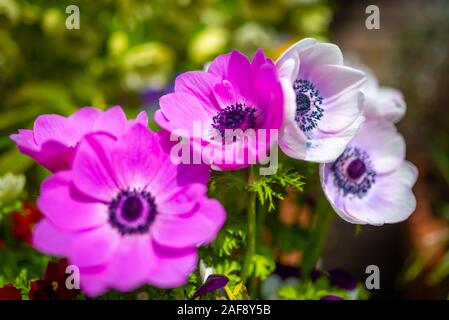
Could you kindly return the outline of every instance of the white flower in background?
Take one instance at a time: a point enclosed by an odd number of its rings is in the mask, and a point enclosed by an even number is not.
[[[200,276],[203,284],[204,283],[205,283],[207,279],[210,275],[215,273],[215,269],[212,267],[207,267],[203,260],[200,260],[199,268],[200,270]]]
[[[0,178],[0,204],[5,204],[14,201],[22,192],[24,188],[26,180],[24,175],[22,174],[15,175],[15,174],[8,172]]]
[[[385,86],[380,86],[376,77],[373,72],[363,65],[359,68],[364,71],[367,78],[366,85],[362,91],[365,95],[364,104],[362,109],[365,117],[370,120],[384,120],[396,123],[406,114],[406,105],[402,93],[397,89]]]
[[[322,187],[327,198],[338,215],[346,221],[357,224],[382,225],[386,223],[396,223],[407,219],[414,211],[416,207],[416,199],[411,189],[417,180],[418,172],[416,167],[405,159],[405,142],[402,136],[398,133],[394,124],[390,122],[367,121],[362,126],[356,137],[350,142],[341,156],[331,163],[322,164],[320,168],[320,176]]]
[[[364,119],[362,115],[363,95],[361,90],[366,79],[363,72],[344,65],[342,53],[336,45],[328,43],[318,43],[315,39],[307,38],[298,42],[284,52],[276,63],[283,88],[284,96],[284,118],[280,140],[280,146],[284,153],[293,158],[322,163],[333,161],[342,153],[349,142],[355,135]]]

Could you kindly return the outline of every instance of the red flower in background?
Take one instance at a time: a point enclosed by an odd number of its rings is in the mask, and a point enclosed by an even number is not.
[[[50,261],[45,272],[44,279],[36,280],[31,282],[31,289],[29,295],[30,300],[72,300],[81,292],[77,289],[68,289],[66,286],[66,280],[68,276],[66,273],[66,269],[68,265],[67,259],[62,259],[57,262]]]
[[[22,296],[20,291],[12,285],[11,284],[7,284],[1,288],[0,289],[0,300],[22,300]]]
[[[14,237],[19,241],[25,242],[31,245],[32,233],[32,229],[34,225],[42,218],[42,215],[33,203],[24,203],[22,208],[20,211],[16,212],[12,215],[13,223],[13,228],[12,232]]]

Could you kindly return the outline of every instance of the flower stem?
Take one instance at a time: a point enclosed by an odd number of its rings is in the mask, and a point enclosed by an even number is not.
[[[250,267],[255,250],[256,244],[256,222],[256,193],[252,191],[249,191],[249,195],[247,211],[247,248],[242,269],[242,281],[246,283],[248,279],[249,275]],[[248,184],[251,185],[254,181],[254,169],[251,165],[248,170]]]
[[[301,269],[302,273],[305,278],[309,277],[314,268],[322,254],[327,236],[334,217],[332,210],[330,210],[328,205],[325,201],[321,201],[318,205],[317,212],[318,215],[315,229],[312,234],[308,244],[304,252],[304,258],[301,265]]]

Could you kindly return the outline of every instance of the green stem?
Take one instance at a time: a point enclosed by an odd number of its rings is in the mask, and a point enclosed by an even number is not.
[[[316,227],[312,234],[308,244],[304,252],[304,258],[301,265],[301,271],[305,278],[309,277],[317,263],[322,254],[327,236],[334,216],[334,213],[330,210],[328,205],[322,200],[317,209],[318,218],[316,222]]]
[[[247,211],[247,248],[242,269],[242,280],[245,284],[247,282],[249,275],[249,271],[253,256],[255,254],[256,240],[257,235],[256,232],[256,193],[251,191],[250,190],[249,195]],[[250,165],[248,175],[248,184],[251,185],[254,181],[254,169]]]

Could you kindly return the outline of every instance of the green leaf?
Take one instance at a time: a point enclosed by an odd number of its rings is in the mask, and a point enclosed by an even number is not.
[[[33,165],[33,160],[29,157],[22,154],[15,149],[12,149],[0,155],[0,175],[4,175],[8,172],[17,173],[22,173],[24,172]]]

